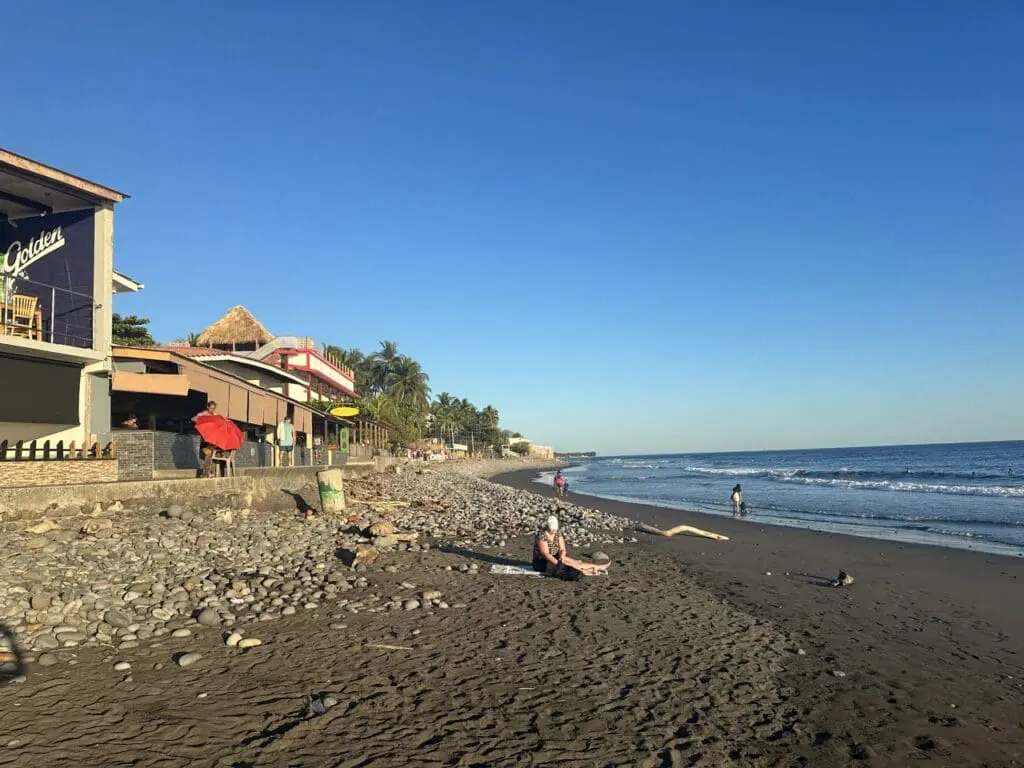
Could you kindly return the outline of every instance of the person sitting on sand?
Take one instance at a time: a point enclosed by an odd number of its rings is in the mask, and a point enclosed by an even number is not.
[[[536,537],[533,554],[533,569],[552,577],[568,580],[576,580],[585,575],[594,575],[608,570],[610,563],[600,564],[588,563],[569,557],[564,537],[558,532],[559,524],[557,517],[552,516],[547,519],[544,527]]]

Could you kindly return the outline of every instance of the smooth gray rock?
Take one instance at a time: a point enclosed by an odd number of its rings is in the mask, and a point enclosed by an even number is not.
[[[50,606],[52,599],[52,595],[45,593],[36,593],[31,596],[30,601],[30,605],[33,610],[44,610]]]
[[[184,668],[192,665],[199,661],[202,657],[202,654],[195,652],[190,652],[179,656],[176,660],[177,666]]]
[[[111,626],[117,628],[124,628],[128,626],[133,622],[133,618],[130,614],[120,611],[111,609],[104,614],[104,621]]]
[[[403,601],[402,606],[404,610],[409,611],[418,609],[421,605],[419,601],[414,599]]]
[[[32,645],[36,650],[51,650],[60,647],[60,643],[57,638],[51,635],[46,634],[38,636],[33,642]]]
[[[219,613],[215,609],[207,608],[201,611],[196,618],[197,621],[200,625],[210,627],[220,627],[222,622]]]
[[[51,653],[41,653],[36,662],[40,666],[50,666],[58,663],[59,661],[58,657]]]

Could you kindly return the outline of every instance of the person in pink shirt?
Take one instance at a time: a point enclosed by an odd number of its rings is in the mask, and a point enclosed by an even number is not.
[[[561,470],[557,470],[554,479],[554,484],[557,496],[560,497],[564,495],[565,482],[565,478],[562,474]]]

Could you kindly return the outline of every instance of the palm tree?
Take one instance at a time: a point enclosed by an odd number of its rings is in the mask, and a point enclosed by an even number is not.
[[[415,413],[425,415],[429,407],[429,378],[418,362],[404,355],[399,357],[392,367],[390,382],[387,388],[387,393],[395,402],[408,408]]]
[[[450,433],[455,423],[455,416],[453,408],[453,397],[447,392],[442,392],[430,406],[430,412],[432,420],[432,425],[437,431],[439,436],[443,438],[446,434]]]
[[[400,357],[396,343],[386,340],[379,343],[382,349],[370,355],[367,361],[369,369],[369,379],[368,384],[371,389],[377,392],[383,392],[387,391],[391,381],[395,367]]]
[[[499,415],[497,409],[489,405],[481,411],[481,416],[484,422],[489,428],[493,429],[497,428],[499,421]]]

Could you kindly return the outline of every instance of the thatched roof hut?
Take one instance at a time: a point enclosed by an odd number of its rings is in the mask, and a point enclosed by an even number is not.
[[[239,305],[232,308],[219,320],[204,330],[197,339],[197,346],[203,346],[234,351],[251,351],[271,341],[275,337],[243,306]]]

